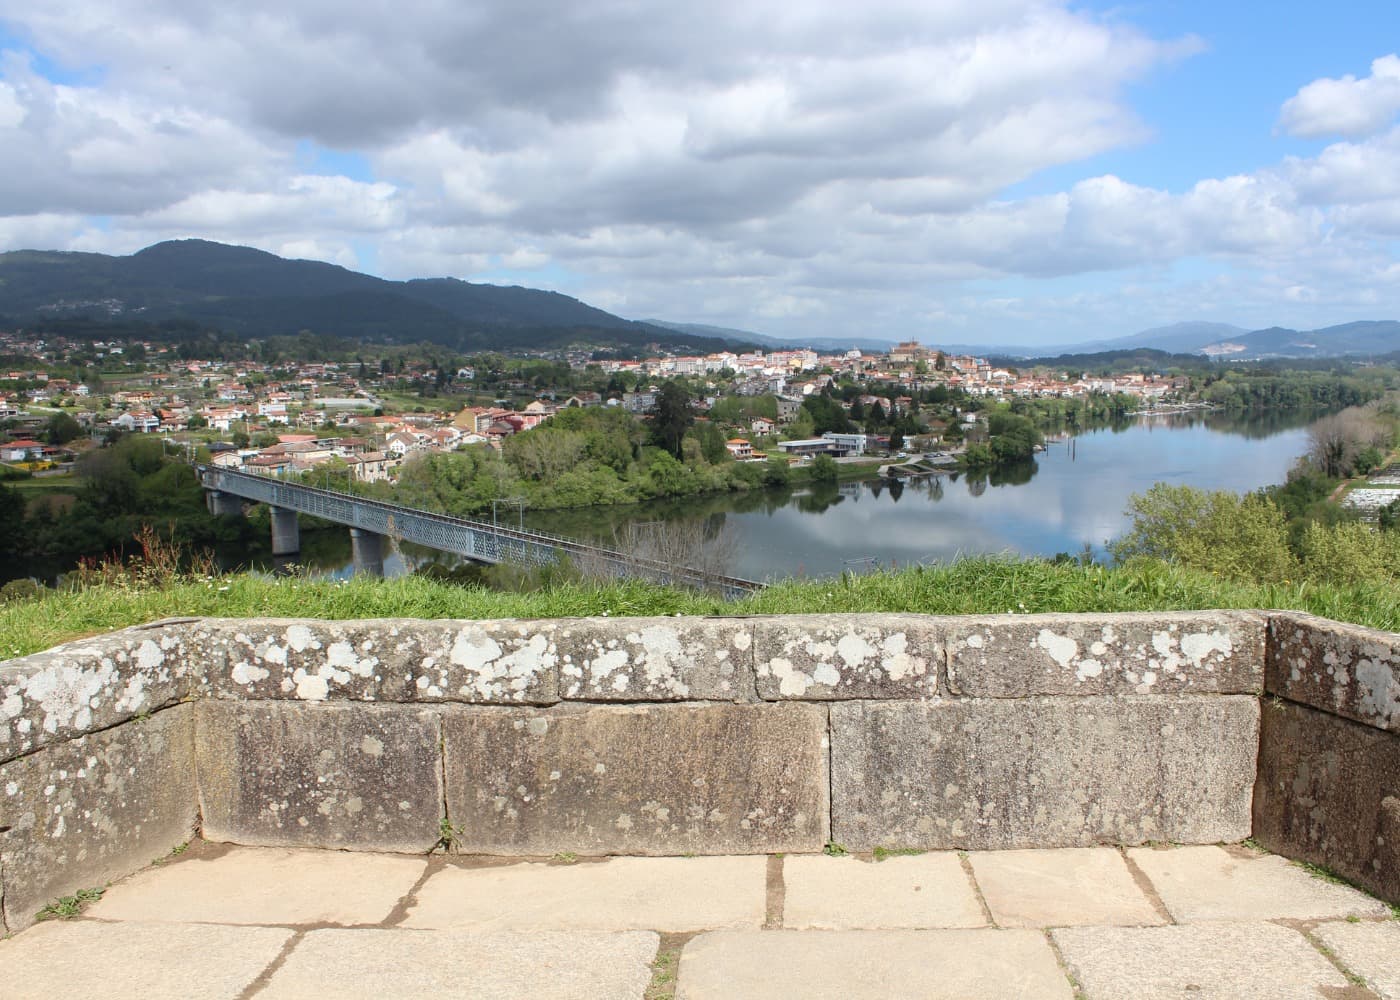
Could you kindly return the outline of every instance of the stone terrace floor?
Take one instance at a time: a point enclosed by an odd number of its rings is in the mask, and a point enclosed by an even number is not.
[[[66,996],[187,1000],[251,998],[451,998],[691,998],[697,1000],[860,998],[1262,998],[1400,998],[1400,925],[1386,905],[1352,889],[1323,880],[1284,860],[1242,847],[1114,848],[926,854],[868,858],[816,856],[574,859],[528,862],[229,847],[196,842],[184,854],[120,881],[75,919],[45,921],[0,943],[0,995],[9,1000]]]

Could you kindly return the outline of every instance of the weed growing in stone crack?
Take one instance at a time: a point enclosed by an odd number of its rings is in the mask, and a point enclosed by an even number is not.
[[[1328,868],[1299,860],[1292,860],[1292,865],[1301,869],[1314,877],[1330,883],[1338,885],[1350,886],[1352,884]]]
[[[446,816],[440,820],[440,837],[433,850],[451,851],[455,845],[464,834],[464,828],[460,826],[454,826]]]
[[[1372,899],[1380,899],[1368,890],[1355,884],[1328,868],[1299,860],[1291,860],[1289,864],[1301,869],[1314,877],[1329,883],[1348,887]],[[1400,920],[1400,905],[1383,900],[1378,900],[1387,906],[1393,919]],[[1347,921],[1353,921],[1353,917],[1347,916]]]
[[[667,949],[659,952],[652,964],[652,979],[644,995],[644,1000],[673,1000],[675,988],[677,968],[680,955],[679,950]]]
[[[80,914],[91,903],[100,899],[106,890],[102,886],[79,890],[71,896],[61,897],[46,906],[36,914],[36,919],[40,921],[56,919],[70,919]]]
[[[903,856],[916,856],[926,853],[923,849],[911,848],[887,848],[880,846],[876,846],[873,850],[873,855],[875,862],[883,861],[890,857]]]
[[[165,864],[174,859],[184,854],[190,846],[190,842],[186,841],[176,846],[165,856],[154,860],[152,864],[158,866]]]
[[[578,859],[578,855],[573,852],[562,852],[553,854],[552,861],[562,864],[572,864],[576,863]]]
[[[1249,837],[1239,842],[1241,846],[1260,854],[1265,854],[1269,851],[1253,837]]]
[[[844,845],[833,841],[825,844],[823,848],[823,853],[829,856],[836,857],[846,856],[850,853]]]

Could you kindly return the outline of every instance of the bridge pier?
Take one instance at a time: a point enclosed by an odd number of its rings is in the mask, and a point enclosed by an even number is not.
[[[383,547],[384,536],[365,529],[350,527],[353,564],[355,574],[366,574],[377,577],[383,577],[384,573]]]
[[[270,505],[269,510],[271,517],[271,547],[273,556],[291,555],[298,553],[300,549],[299,527],[295,510]]]
[[[206,494],[206,502],[210,513],[216,516],[231,515],[240,517],[243,513],[242,498],[234,494],[218,490],[208,490]]]

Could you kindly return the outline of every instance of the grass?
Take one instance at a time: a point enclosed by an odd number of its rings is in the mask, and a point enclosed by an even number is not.
[[[1113,568],[1025,559],[977,557],[938,566],[833,578],[783,580],[737,602],[638,581],[565,583],[532,593],[499,592],[410,577],[384,581],[366,578],[338,581],[244,575],[179,580],[154,587],[110,583],[0,606],[0,659],[29,654],[68,640],[167,617],[199,616],[349,619],[394,617],[467,619],[677,615],[749,615],[856,612],[910,612],[949,615],[1014,613],[1151,611],[1225,609],[1292,609],[1391,631],[1400,630],[1400,589],[1388,585],[1268,584],[1239,583],[1148,559]]]
[[[1373,898],[1380,899],[1369,890],[1352,882],[1326,867],[1300,860],[1291,860],[1290,864],[1300,869],[1314,877],[1329,883],[1348,887]],[[1400,920],[1400,904],[1392,903],[1382,899],[1389,910],[1392,919]],[[1347,921],[1352,921],[1353,917],[1348,917]]]
[[[847,856],[849,852],[845,846],[836,842],[829,842],[823,846],[823,853],[828,856],[837,857]]]
[[[652,978],[644,994],[644,1000],[672,1000],[675,994],[677,973],[680,955],[680,948],[668,948],[663,946],[658,952],[651,966]]]
[[[873,857],[876,862],[881,862],[891,857],[908,856],[917,856],[926,853],[923,849],[911,848],[887,848],[880,846],[876,846],[873,850]]]
[[[1299,860],[1289,862],[1294,866],[1321,880],[1332,884],[1353,887],[1352,883],[1325,867]]]
[[[105,890],[102,886],[79,890],[73,895],[59,898],[46,906],[36,914],[36,919],[40,921],[59,919],[70,919],[79,915],[90,904],[100,899]]]
[[[190,845],[189,841],[184,842],[175,846],[168,854],[160,858],[155,859],[152,864],[156,866],[160,866],[170,862],[186,853]]]

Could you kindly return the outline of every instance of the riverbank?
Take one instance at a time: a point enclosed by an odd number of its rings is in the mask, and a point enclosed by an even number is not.
[[[412,576],[383,580],[361,577],[346,581],[282,578],[246,574],[209,578],[181,578],[156,586],[116,582],[0,605],[0,658],[27,655],[73,639],[164,618],[192,616],[351,619],[400,617],[481,619],[675,615],[755,615],[838,612],[908,612],[945,615],[1271,608],[1297,610],[1391,631],[1400,630],[1400,590],[1389,585],[1242,584],[1154,560],[1138,560],[1113,568],[1037,559],[967,558],[946,565],[813,580],[786,580],[738,601],[636,582],[568,583],[529,593],[508,593],[454,585]]]

